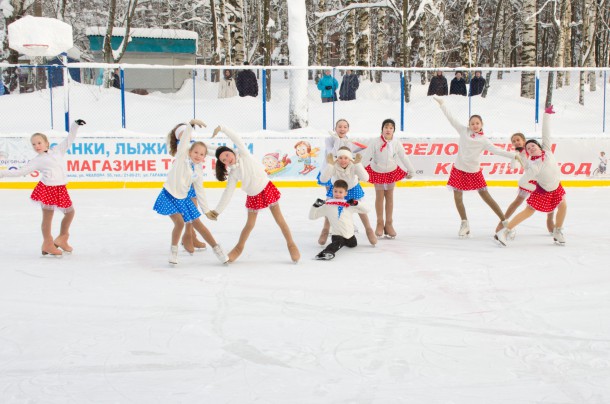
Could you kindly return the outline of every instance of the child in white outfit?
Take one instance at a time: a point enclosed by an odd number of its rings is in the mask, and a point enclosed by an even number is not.
[[[345,199],[348,189],[348,184],[342,180],[336,180],[333,185],[333,199],[325,200],[319,199],[315,202],[310,210],[309,219],[314,220],[323,217],[327,218],[331,225],[332,236],[330,244],[316,256],[316,259],[323,260],[330,260],[334,258],[338,250],[345,246],[352,248],[357,246],[357,240],[354,234],[354,229],[352,213],[365,214],[369,209],[363,204],[353,199],[347,200]]]
[[[16,170],[0,171],[0,177],[16,177],[26,175],[37,170],[41,177],[39,182],[34,189],[31,195],[31,200],[39,204],[42,209],[42,227],[43,243],[41,249],[43,256],[63,257],[63,253],[71,253],[74,249],[68,244],[69,234],[69,229],[75,214],[74,208],[66,187],[67,181],[64,157],[68,149],[72,144],[75,138],[79,127],[85,125],[85,121],[78,119],[71,125],[69,135],[62,143],[52,148],[46,136],[39,132],[31,136],[31,143],[34,150],[38,155],[31,160],[24,166]],[[65,213],[61,224],[59,237],[52,239],[52,221],[55,209]]]
[[[209,231],[203,224],[199,218],[201,214],[189,195],[190,188],[194,187],[197,201],[200,207],[209,219],[215,218],[210,212],[205,195],[203,185],[203,171],[201,166],[208,152],[207,147],[203,142],[190,143],[192,132],[194,126],[204,127],[205,125],[202,121],[194,119],[184,125],[178,134],[180,139],[174,162],[168,173],[167,179],[154,205],[153,209],[159,214],[169,216],[174,225],[171,237],[171,244],[169,262],[175,266],[178,262],[178,243],[186,222],[191,224],[213,248],[215,255],[222,263],[226,263],[228,259]]]
[[[214,130],[213,138],[222,130],[237,147],[238,153],[226,146],[218,147],[216,151],[216,178],[220,181],[227,181],[227,185],[216,208],[211,213],[214,219],[223,212],[230,200],[239,181],[241,181],[241,189],[247,194],[246,205],[248,212],[247,222],[240,235],[238,243],[228,254],[229,262],[234,262],[241,254],[248,238],[256,222],[258,211],[269,207],[274,218],[286,240],[289,253],[293,262],[297,263],[300,258],[300,253],[293,239],[289,228],[282,214],[279,206],[280,192],[268,178],[263,166],[252,157],[242,139],[234,132],[227,128],[220,126]]]
[[[337,157],[336,161],[331,153],[327,155],[327,165],[320,177],[321,181],[342,180],[346,182],[348,187],[346,198],[348,200],[353,199],[359,202],[364,196],[364,192],[359,181],[368,181],[369,177],[368,173],[364,168],[361,162],[362,157],[359,153],[354,160],[352,153],[348,147],[342,147],[336,153]],[[377,244],[377,238],[372,228],[367,213],[361,213],[359,215],[365,228],[368,240],[373,245]],[[331,186],[326,195],[328,199],[334,197],[334,186]]]

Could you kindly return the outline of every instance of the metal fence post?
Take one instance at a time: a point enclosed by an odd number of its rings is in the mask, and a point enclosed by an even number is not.
[[[54,129],[53,105],[53,83],[51,67],[49,65],[47,68],[47,73],[49,80],[50,101],[50,113],[51,125],[51,129]]]
[[[267,121],[266,114],[266,93],[267,95],[266,86],[266,70],[262,68],[262,104],[263,114],[262,118],[263,124],[263,130],[266,130],[267,123],[265,122]]]
[[[193,69],[192,72],[193,92],[193,119],[196,119],[196,79],[195,81],[196,74],[196,70]]]
[[[62,61],[64,65],[63,69],[64,77],[64,114],[65,114],[64,118],[65,130],[69,131],[70,122],[69,113],[69,72],[67,66],[68,61],[66,53],[62,53]]]
[[[604,69],[604,106],[602,109],[602,132],[606,134],[606,92],[607,94],[606,88],[608,85],[608,79],[607,75],[608,71]]]
[[[332,117],[331,128],[335,129],[334,128],[335,116],[335,99],[336,89],[333,93],[332,100],[333,98],[332,107]],[[333,79],[335,80],[336,69],[337,68],[333,67],[332,74]]]
[[[400,86],[401,92],[400,90],[401,95],[400,108],[400,130],[404,132],[404,97],[405,93],[404,82],[404,74],[402,70],[400,73]]]
[[[121,103],[122,125],[122,129],[126,128],[126,127],[125,96],[124,75],[124,71],[122,67],[120,69],[120,83],[121,99]]]
[[[539,72],[537,69],[535,72],[535,129],[537,132],[537,129],[539,121],[539,101],[540,97],[539,90]]]

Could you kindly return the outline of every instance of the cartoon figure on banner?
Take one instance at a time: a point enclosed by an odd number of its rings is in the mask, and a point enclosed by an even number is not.
[[[265,172],[269,175],[277,174],[281,172],[286,169],[291,162],[290,158],[288,158],[286,153],[280,160],[279,155],[281,154],[277,153],[268,153],[263,157],[262,162],[265,168]]]
[[[298,173],[304,175],[308,174],[316,168],[312,163],[312,158],[317,157],[319,150],[317,147],[312,149],[311,145],[309,142],[301,140],[295,144],[294,148],[299,162],[303,162],[304,166],[303,170]]]

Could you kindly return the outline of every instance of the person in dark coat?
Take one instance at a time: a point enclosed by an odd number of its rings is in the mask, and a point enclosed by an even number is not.
[[[354,74],[352,70],[347,70],[342,80],[339,92],[339,96],[340,100],[348,101],[356,99],[356,91],[359,87],[359,83],[358,76]]]
[[[236,78],[236,86],[240,97],[250,96],[257,97],[258,93],[258,84],[256,76],[254,72],[246,69],[239,72]],[[249,65],[249,62],[244,62],[244,65]]]
[[[469,96],[475,96],[481,94],[485,86],[486,82],[486,81],[481,75],[481,71],[476,71],[475,73],[475,77],[471,79],[470,84],[469,92]]]
[[[444,96],[448,95],[448,85],[447,80],[440,69],[432,79],[431,79],[427,95],[429,96],[434,95],[440,96]]]
[[[453,78],[450,85],[450,94],[453,94],[465,96],[467,95],[466,85],[465,81],[462,76],[462,73],[458,71],[455,74],[454,80]]]
[[[119,89],[121,88],[120,81],[120,75],[119,70],[118,68],[113,71],[112,80],[112,86],[115,88]]]

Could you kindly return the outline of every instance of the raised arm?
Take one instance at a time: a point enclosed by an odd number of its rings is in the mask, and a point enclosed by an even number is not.
[[[552,116],[555,112],[552,105],[545,109],[545,112],[543,116],[542,131],[542,148],[548,151],[552,150],[551,147],[552,146],[551,141],[551,126]]]
[[[354,165],[355,171],[356,176],[358,177],[358,181],[367,182],[369,179],[369,175],[368,173],[361,162],[358,158],[359,154],[357,154],[356,157],[356,161]]]
[[[17,177],[24,176],[32,172],[39,170],[39,168],[36,162],[35,158],[30,160],[27,164],[18,169],[12,170],[4,170],[0,171],[0,178],[5,177]]]
[[[74,141],[78,131],[79,127],[84,125],[87,123],[81,119],[77,119],[72,123],[70,127],[69,134],[62,142],[54,148],[62,155],[66,153],[68,149]]]
[[[438,97],[432,97],[439,105],[443,113],[449,122],[460,135],[466,135],[468,131],[468,127],[464,125],[458,120],[453,116],[445,104],[444,100]]]
[[[498,147],[493,144],[489,139],[485,138],[485,150],[494,154],[495,155],[497,155],[512,159],[515,159],[517,153],[513,152],[509,152]]]
[[[222,213],[230,201],[235,190],[237,185],[237,179],[229,174],[228,180],[227,181],[227,185],[220,199],[216,208],[213,210],[219,214]]]
[[[212,137],[215,137],[219,132],[223,132],[235,145],[243,157],[250,154],[245,144],[239,135],[231,130],[223,126],[219,126],[215,129]]]

